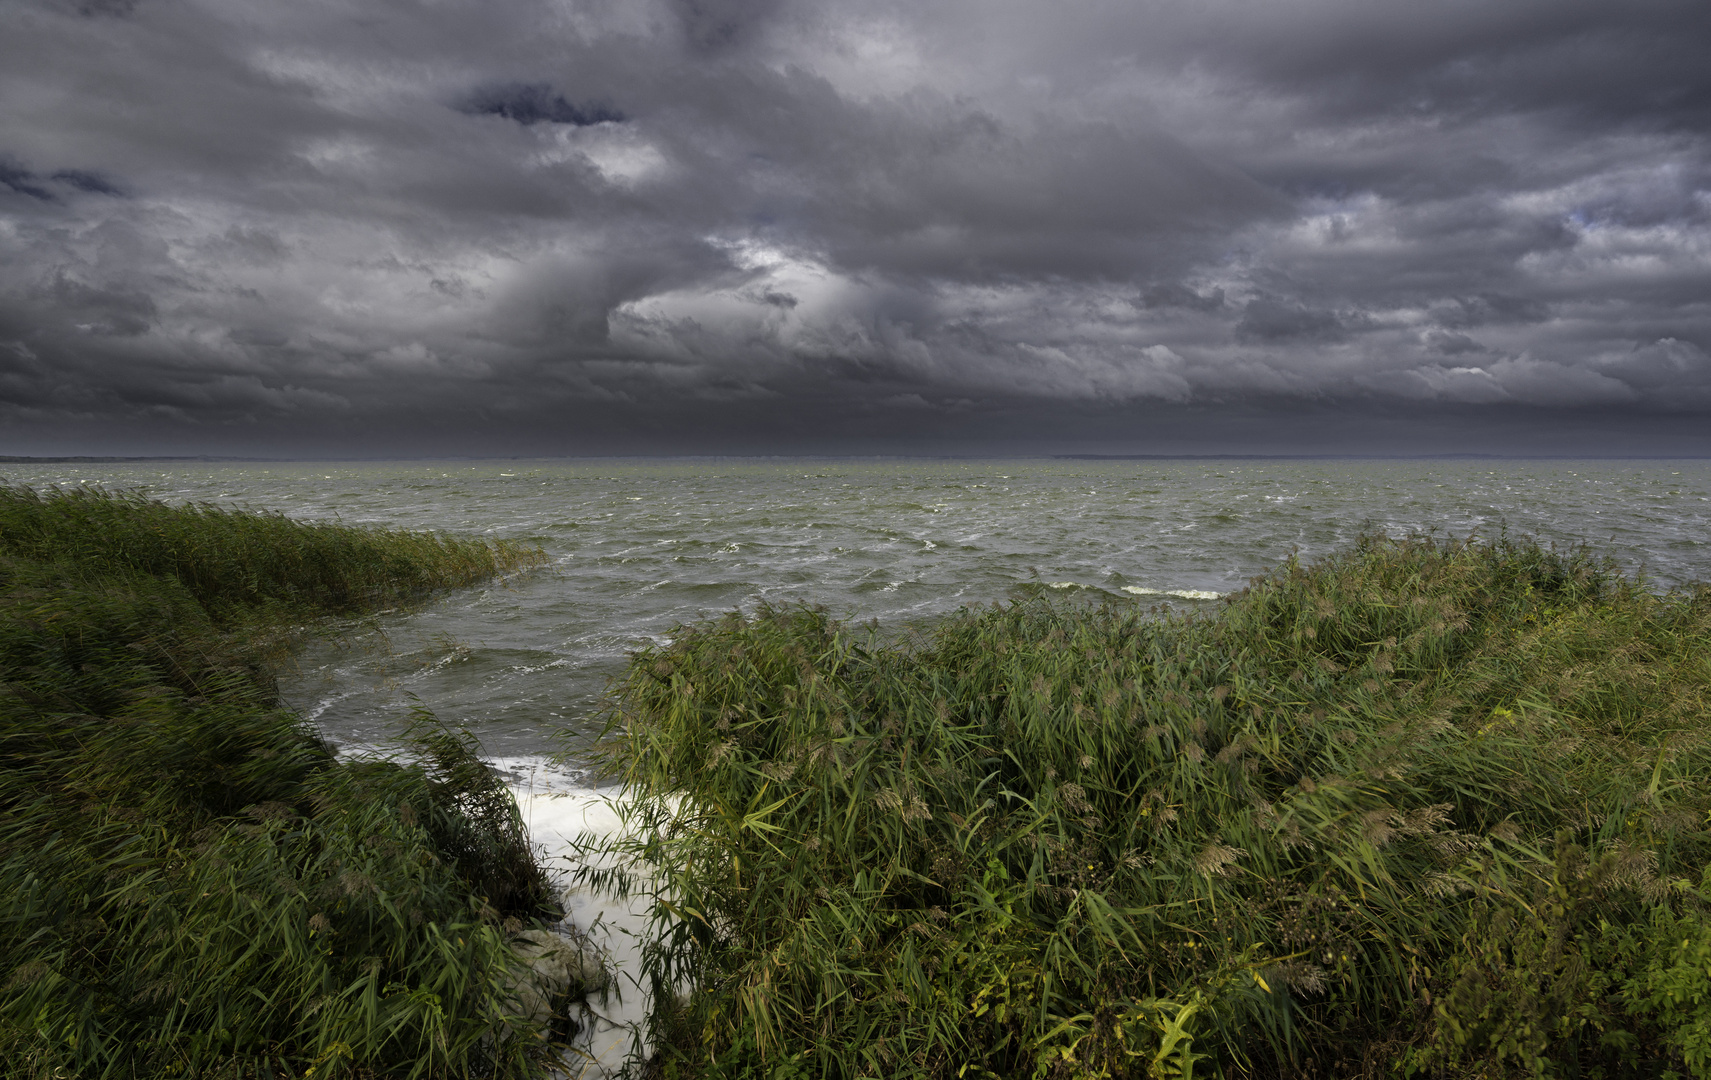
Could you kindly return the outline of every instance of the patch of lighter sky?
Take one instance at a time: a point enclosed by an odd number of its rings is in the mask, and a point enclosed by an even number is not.
[[[938,33],[885,12],[801,24],[777,31],[771,39],[776,49],[768,64],[781,75],[793,69],[807,70],[827,81],[844,98],[855,102],[900,101],[917,94],[935,97],[1002,119],[1059,124],[1081,118],[1136,122],[1136,103],[1112,113],[1089,113],[1087,91],[1099,85],[1099,77],[1077,79],[1072,94],[1063,93],[1057,75],[1026,68],[1040,58],[1003,33],[979,36],[983,22],[961,22]]]
[[[748,236],[732,236],[708,235],[703,238],[704,242],[727,253],[734,265],[743,270],[770,270],[793,265],[811,269],[822,275],[831,273],[824,265],[802,253],[791,252],[780,246]]]
[[[1382,332],[1409,333],[1430,320],[1425,311],[1415,308],[1366,310],[1361,313],[1367,332]]]
[[[1411,373],[1421,379],[1440,400],[1472,404],[1484,404],[1509,400],[1511,395],[1490,372],[1481,367],[1458,366],[1447,368],[1426,365],[1413,369]]]
[[[1399,329],[1412,329],[1436,322],[1427,309],[1414,307],[1393,308],[1383,312],[1372,313],[1372,317],[1382,326]]]
[[[1105,294],[1092,298],[1085,308],[1089,316],[1104,324],[1130,324],[1145,318],[1145,310],[1136,301],[1135,297]]]
[[[783,35],[779,40],[780,50],[769,65],[782,76],[794,67],[810,71],[827,81],[844,98],[860,101],[894,98],[914,90],[941,89],[948,71],[943,64],[929,62],[920,50],[918,37],[897,18],[882,15],[848,19],[835,24],[822,24]]]
[[[302,159],[323,174],[348,177],[362,174],[377,161],[374,145],[371,141],[352,134],[340,134],[329,136],[319,136],[306,140],[296,153]]]
[[[287,258],[269,266],[245,266],[237,259],[219,260],[205,275],[212,278],[230,275],[262,292],[275,307],[294,302],[308,317],[312,311],[333,317],[333,326],[316,323],[318,330],[336,329],[341,320],[357,320],[360,324],[346,327],[359,333],[378,332],[394,341],[421,333],[425,326],[454,327],[487,308],[490,293],[529,276],[518,260],[500,251],[448,241],[431,250],[382,226],[346,220],[298,222]],[[464,290],[435,288],[434,281],[461,281]]]
[[[369,57],[355,64],[336,54],[294,46],[265,46],[249,50],[244,59],[252,69],[280,82],[299,85],[311,90],[321,104],[351,115],[372,114],[380,102],[420,100],[426,87],[445,83],[444,66]]]
[[[1561,182],[1506,193],[1493,200],[1493,205],[1503,211],[1526,215],[1557,217],[1574,222],[1579,211],[1590,205],[1623,203],[1626,196],[1654,189],[1663,173],[1656,164],[1630,165],[1628,155],[1642,155],[1655,160],[1661,149],[1646,144],[1651,140],[1615,139],[1594,140],[1597,148],[1579,147],[1577,156],[1585,160],[1568,162],[1575,170]],[[1667,162],[1666,166],[1673,169],[1675,162]]]
[[[561,30],[587,41],[607,36],[645,38],[656,35],[660,27],[675,16],[658,0],[624,3],[614,3],[592,0],[548,0],[537,9],[543,21],[542,32]]]
[[[853,279],[836,273],[812,258],[752,239],[706,238],[712,245],[724,249],[737,267],[750,273],[739,286],[715,289],[695,287],[661,292],[621,305],[616,313],[642,321],[694,319],[705,327],[750,334],[765,326],[795,325],[816,319],[830,318],[859,307],[870,290]],[[765,301],[767,292],[785,293],[797,301],[793,308],[782,308]]]
[[[1583,289],[1602,285],[1631,286],[1640,281],[1675,278],[1684,270],[1711,272],[1711,261],[1701,251],[1613,250],[1614,246],[1578,242],[1571,249],[1528,252],[1516,261],[1517,268],[1555,287]]]
[[[359,267],[335,264],[323,266],[324,283],[315,300],[323,311],[347,319],[360,321],[362,331],[372,330],[377,319],[399,318],[412,308],[421,306],[413,288],[417,274],[408,268],[376,263]]]
[[[748,294],[749,289],[703,289],[691,288],[658,293],[616,306],[608,320],[611,343],[634,355],[701,365],[710,355],[747,345],[744,372],[755,377],[762,369],[787,364],[782,351],[787,342],[787,322],[800,324],[800,317]]]
[[[1675,265],[1703,269],[1711,268],[1711,229],[1687,227],[1679,223],[1667,222],[1636,226],[1612,222],[1596,222],[1580,227],[1577,247],[1590,255],[1608,255],[1618,257],[1635,254],[1649,254]]]
[[[870,317],[875,301],[872,289],[858,280],[832,273],[806,259],[785,257],[736,286],[722,289],[685,289],[659,293],[618,307],[610,322],[613,342],[656,356],[701,364],[709,351],[741,350],[749,357],[744,371],[756,378],[767,368],[791,367],[802,360],[833,356],[882,355],[929,373],[937,364],[928,346],[909,335],[904,328]],[[794,308],[769,304],[764,295],[771,291],[785,292],[797,300]],[[775,252],[750,253],[753,261],[762,261]]]
[[[1273,251],[1290,251],[1323,253],[1386,254],[1405,251],[1414,246],[1399,235],[1390,217],[1394,207],[1391,202],[1372,192],[1364,192],[1344,199],[1311,199],[1304,204],[1302,215],[1277,229],[1268,248]]]
[[[1414,144],[1445,129],[1442,118],[1433,112],[1389,117],[1360,123],[1339,122],[1332,125],[1294,127],[1288,134],[1289,143],[1295,148],[1319,159],[1358,156],[1402,145]]]
[[[537,125],[540,147],[532,156],[532,164],[538,167],[551,166],[579,159],[587,161],[607,183],[624,188],[633,188],[645,182],[667,178],[673,165],[664,151],[633,125],[604,122],[582,127],[561,124]]]

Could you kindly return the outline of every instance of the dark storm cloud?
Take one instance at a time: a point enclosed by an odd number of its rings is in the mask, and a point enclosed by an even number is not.
[[[29,171],[0,160],[0,184],[13,194],[50,202],[54,200],[54,196],[48,192],[37,177]]]
[[[681,22],[685,39],[692,49],[701,52],[728,50],[748,43],[759,34],[782,5],[782,0],[673,0],[670,6]]]
[[[476,115],[495,115],[527,125],[545,122],[585,126],[610,122],[623,122],[625,116],[602,102],[580,106],[568,101],[548,84],[499,84],[480,87],[460,103],[461,110]]]
[[[101,195],[120,196],[124,193],[109,181],[100,175],[75,169],[62,169],[53,174],[51,179],[62,182],[83,192]]]
[[[784,0],[653,0],[632,4],[345,0],[309,6],[238,0],[155,0],[104,6],[21,0],[0,7],[0,421],[16,440],[129,439],[124,448],[499,450],[688,449],[925,437],[1131,440],[1273,430],[1255,417],[1326,417],[1441,416],[1458,449],[1482,417],[1511,432],[1600,423],[1654,431],[1711,413],[1711,11],[1701,2],[1281,0],[1277,3],[791,2]]]

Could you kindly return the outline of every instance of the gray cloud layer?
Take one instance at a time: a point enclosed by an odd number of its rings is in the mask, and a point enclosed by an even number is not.
[[[710,0],[261,3],[257,0],[14,0],[0,8],[0,418],[14,449],[494,451],[881,447],[889,440],[1095,439],[1139,449],[1336,444],[1339,425],[1371,443],[1437,416],[1439,435],[1408,435],[1402,449],[1498,448],[1504,431],[1615,431],[1671,433],[1668,448],[1710,449],[1711,244],[1711,7],[1698,0],[1530,0],[1026,3]]]

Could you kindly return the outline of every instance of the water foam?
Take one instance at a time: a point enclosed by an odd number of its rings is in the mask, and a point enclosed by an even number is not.
[[[587,1003],[577,1044],[581,1054],[566,1055],[569,1075],[590,1080],[617,1077],[634,1046],[647,1012],[650,998],[639,981],[639,954],[652,900],[644,895],[616,898],[567,887],[560,893],[566,920],[603,950],[614,975],[614,992],[604,1003],[592,997]],[[537,783],[511,788],[542,864],[560,876],[568,874],[573,858],[573,847],[578,839],[605,839],[618,834],[624,824],[612,797],[617,790],[555,784],[553,780],[568,775],[544,760],[511,759],[504,770],[514,776],[520,767]]]
[[[1199,600],[1217,600],[1224,594],[1209,590],[1195,590],[1179,589],[1165,590],[1155,589],[1138,586],[1122,586],[1122,591],[1139,596],[1166,596],[1184,599]]]
[[[1121,591],[1138,596],[1161,596],[1193,600],[1217,600],[1225,594],[1209,590],[1171,589],[1157,589],[1139,586],[1121,586]],[[1059,590],[1080,589],[1103,591],[1100,587],[1072,581],[1046,582],[1048,587]]]

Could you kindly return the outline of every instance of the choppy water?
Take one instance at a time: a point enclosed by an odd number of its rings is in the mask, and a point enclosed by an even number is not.
[[[436,529],[538,542],[551,556],[551,569],[439,599],[422,610],[380,616],[342,645],[315,645],[283,683],[288,699],[340,743],[384,744],[414,699],[476,732],[489,752],[527,768],[563,732],[588,733],[602,689],[637,642],[665,634],[674,623],[762,603],[823,603],[835,614],[894,627],[1039,588],[1081,588],[1190,606],[1232,589],[1298,550],[1308,559],[1347,544],[1362,530],[1492,534],[1502,527],[1564,543],[1588,542],[1664,587],[1711,576],[1711,463],[1699,461],[822,461],[601,461],[1,465],[5,480],[36,485],[89,483],[143,489],[157,497],[273,508],[296,517]]]
[[[1205,604],[1296,552],[1309,559],[1343,547],[1363,531],[1530,534],[1559,543],[1588,543],[1664,588],[1711,577],[1711,462],[1343,461],[651,461],[0,465],[6,482],[135,488],[164,499],[271,508],[293,516],[531,540],[550,553],[551,568],[352,625],[344,641],[312,645],[281,683],[288,700],[346,747],[387,746],[414,702],[472,730],[511,779],[537,841],[551,857],[574,832],[614,827],[611,811],[576,775],[550,766],[544,756],[598,729],[600,692],[639,642],[659,639],[677,623],[763,603],[820,603],[838,615],[898,628],[974,603],[998,601],[1040,589],[1085,590],[1189,607]],[[585,1033],[596,1062],[583,1075],[608,1076],[621,1062],[646,1001],[635,986]],[[572,894],[566,908],[585,927],[599,919],[620,970],[633,954],[644,911]]]

